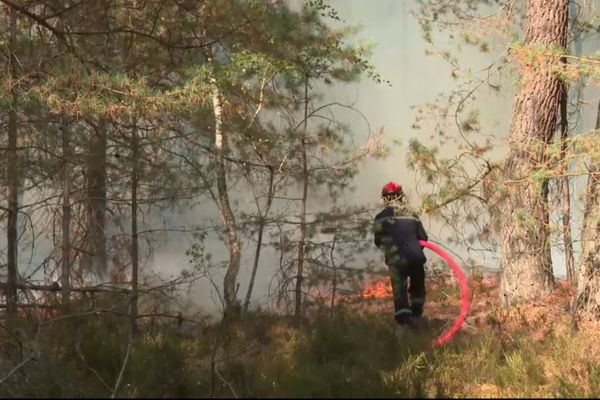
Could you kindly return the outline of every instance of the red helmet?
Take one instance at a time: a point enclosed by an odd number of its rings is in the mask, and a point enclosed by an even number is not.
[[[402,186],[391,181],[390,180],[382,189],[382,193],[381,191],[382,196],[384,196],[394,194],[403,194],[403,191]]]

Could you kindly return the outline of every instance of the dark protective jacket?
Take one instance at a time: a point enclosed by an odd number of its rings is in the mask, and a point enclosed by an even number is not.
[[[385,254],[385,261],[387,265],[396,265],[423,264],[427,261],[423,250],[418,241],[423,240],[427,241],[428,238],[421,222],[416,213],[410,211],[406,208],[401,206],[394,206],[390,205],[385,208],[375,217],[373,229],[374,233],[374,243],[379,248],[383,247]]]

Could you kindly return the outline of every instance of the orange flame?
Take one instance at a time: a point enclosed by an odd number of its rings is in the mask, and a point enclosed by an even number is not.
[[[364,298],[385,299],[389,299],[393,297],[393,293],[391,285],[389,278],[383,278],[376,281],[366,284],[364,289],[362,293],[362,297]]]
[[[357,293],[349,294],[339,294],[335,297],[341,301],[363,299],[376,299],[385,300],[393,298],[393,292],[389,277],[385,277],[365,284],[363,290]],[[312,298],[316,299],[327,300],[331,298],[331,291],[317,287],[313,287],[309,292]]]

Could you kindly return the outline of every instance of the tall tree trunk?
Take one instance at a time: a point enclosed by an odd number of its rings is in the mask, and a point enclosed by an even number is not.
[[[562,219],[563,237],[565,256],[565,262],[567,279],[571,284],[575,284],[575,273],[572,234],[570,222],[571,207],[570,194],[570,189],[568,173],[568,163],[564,162],[562,170],[561,184],[562,204]],[[561,159],[565,160],[567,152],[568,126],[567,109],[568,90],[567,86],[564,82],[561,99],[560,110],[561,140]]]
[[[138,217],[138,193],[139,167],[139,146],[136,126],[134,125],[132,132],[131,148],[132,152],[131,187],[131,232],[132,236],[131,249],[132,268],[131,289],[131,308],[130,313],[131,331],[132,335],[136,335],[138,331],[137,319],[138,315],[138,290],[139,258],[138,225],[137,227]]]
[[[70,170],[71,166],[70,131],[66,121],[61,122],[62,150],[62,156],[63,160],[62,173],[63,186],[62,207],[62,254],[61,277],[62,296],[64,305],[68,305],[70,301],[70,297],[71,285],[70,281],[71,269],[71,242],[70,237],[71,215],[71,175]]]
[[[338,283],[337,268],[334,255],[335,248],[337,237],[337,231],[334,234],[332,245],[330,252],[330,257],[331,263],[333,270],[332,289],[332,293],[330,306],[332,315],[333,315],[335,305],[337,290]],[[337,230],[337,226],[335,229]]]
[[[266,217],[269,213],[273,198],[274,186],[274,171],[273,167],[269,167],[269,184],[267,198],[264,213],[262,213],[258,209],[259,217],[259,222],[257,243],[251,276],[243,307],[244,312],[248,311],[249,304],[254,285],[260,257],[262,246],[264,229],[266,224]]]
[[[600,320],[600,159],[597,154],[592,154],[585,197],[585,205],[582,223],[581,252],[577,283],[577,295],[576,310],[579,315],[594,320]],[[595,133],[596,141],[600,136],[600,103],[599,101]]]
[[[299,326],[302,314],[302,286],[305,255],[306,227],[306,214],[308,191],[308,181],[309,179],[308,172],[306,142],[307,133],[308,111],[308,75],[305,78],[305,93],[304,116],[304,124],[301,143],[302,169],[302,194],[300,230],[300,237],[298,245],[298,261],[295,294],[295,305],[294,314],[296,326]]]
[[[11,318],[16,317],[17,311],[17,286],[18,266],[17,262],[18,256],[17,230],[18,210],[18,190],[19,178],[17,148],[17,92],[16,88],[17,72],[17,62],[15,54],[16,48],[17,18],[17,11],[10,7],[10,24],[9,45],[10,71],[12,83],[11,96],[11,103],[8,115],[8,147],[7,162],[8,184],[8,210],[7,233],[7,291],[6,295],[7,315]]]
[[[547,159],[546,148],[555,131],[558,114],[562,84],[553,68],[557,61],[552,59],[534,66],[522,59],[521,71],[523,79],[514,103],[509,142],[509,152],[503,171],[507,197],[504,201],[502,209],[501,245],[501,259],[502,275],[500,293],[503,306],[508,306],[537,299],[554,288],[549,237],[549,216],[547,200],[547,179],[533,179],[534,173],[544,168]],[[568,0],[529,0],[525,41],[529,48],[547,48],[549,52],[566,44],[568,9]]]
[[[224,279],[224,287],[225,315],[230,316],[239,314],[241,310],[240,304],[237,298],[237,279],[240,267],[241,255],[241,246],[236,225],[235,217],[230,204],[227,185],[227,177],[225,163],[225,152],[227,148],[227,138],[225,130],[223,128],[223,105],[222,96],[217,82],[213,55],[212,50],[211,48],[208,57],[209,64],[213,67],[213,73],[211,77],[211,83],[213,87],[213,93],[212,97],[213,107],[215,138],[215,168],[218,198],[218,204],[222,220],[225,228],[229,253],[229,264]]]
[[[106,184],[107,162],[106,154],[107,150],[107,131],[106,122],[101,119],[92,131],[88,151],[87,174],[87,195],[88,199],[87,210],[88,230],[86,251],[87,255],[83,258],[84,267],[91,271],[99,278],[105,278],[107,271],[106,237],[105,228],[106,204]]]

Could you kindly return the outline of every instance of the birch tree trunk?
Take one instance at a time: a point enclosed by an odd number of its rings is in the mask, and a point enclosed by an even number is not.
[[[223,101],[216,77],[213,49],[211,47],[210,52],[207,58],[209,63],[212,67],[213,71],[211,78],[211,82],[213,89],[212,99],[214,122],[215,155],[214,157],[217,188],[218,204],[220,213],[225,229],[229,254],[229,261],[227,270],[224,279],[224,287],[225,315],[236,315],[240,313],[241,307],[237,297],[237,278],[239,273],[241,257],[241,246],[237,230],[235,217],[230,204],[227,185],[227,177],[225,163],[225,153],[227,146],[227,137],[223,125],[224,114],[223,109]]]

